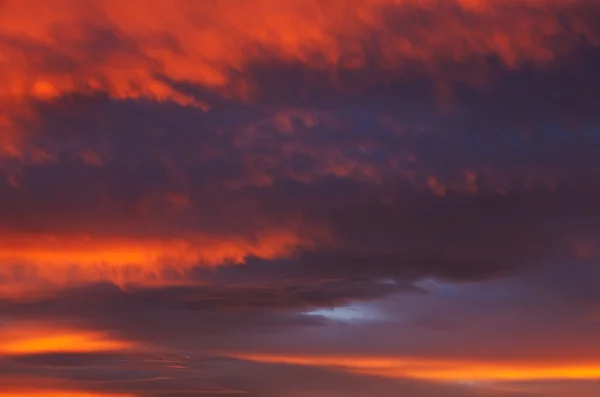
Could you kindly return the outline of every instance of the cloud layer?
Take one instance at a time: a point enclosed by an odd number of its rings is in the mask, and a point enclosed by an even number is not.
[[[600,100],[600,6],[585,0],[493,0],[169,1],[28,1],[0,0],[0,397],[176,397],[238,395],[262,397],[414,396],[491,397],[593,397],[600,391],[599,299],[596,289],[600,214],[599,116]]]

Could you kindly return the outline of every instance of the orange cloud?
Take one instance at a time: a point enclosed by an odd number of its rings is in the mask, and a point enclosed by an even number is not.
[[[295,0],[283,2],[268,0],[218,2],[135,0],[118,5],[110,0],[79,1],[69,0],[21,2],[17,0],[9,0],[2,3],[0,36],[11,38],[0,45],[6,61],[0,69],[0,97],[29,97],[46,100],[68,93],[103,90],[118,98],[147,97],[159,100],[168,99],[191,105],[194,100],[174,90],[157,76],[163,75],[175,80],[222,88],[231,84],[231,71],[243,71],[250,63],[272,57],[286,61],[295,61],[321,68],[357,68],[365,66],[369,57],[367,43],[373,32],[377,32],[381,44],[376,57],[381,66],[394,70],[413,61],[425,64],[433,71],[441,61],[464,61],[476,56],[497,56],[511,67],[523,62],[544,62],[552,59],[583,36],[597,42],[595,34],[578,13],[563,13],[575,2],[570,0],[455,0],[447,2],[412,0],[365,0],[341,1]],[[397,26],[386,19],[395,13],[400,18],[419,8],[431,14],[431,23],[426,27],[408,23]],[[475,16],[467,25],[453,6]],[[237,87],[238,94],[249,88],[243,84]],[[97,35],[90,33],[89,26],[99,28]],[[552,39],[563,36],[560,46]]]
[[[510,361],[468,361],[457,359],[429,358],[377,357],[339,357],[317,356],[286,356],[264,355],[233,355],[237,358],[260,362],[302,365],[324,367],[362,374],[396,378],[413,378],[429,380],[450,381],[518,381],[541,380],[576,380],[597,379],[600,375],[600,362],[540,362],[523,360],[514,362]]]
[[[582,0],[451,0],[447,1],[421,0],[303,0],[202,1],[186,0],[131,0],[119,5],[110,0],[35,0],[31,1],[5,0],[0,3],[0,155],[17,156],[29,153],[20,129],[14,125],[14,108],[25,114],[32,101],[50,101],[66,95],[103,92],[116,99],[139,98],[171,102],[208,109],[210,104],[174,88],[168,81],[184,82],[218,91],[223,95],[249,98],[258,91],[247,72],[253,64],[275,61],[301,64],[330,73],[334,80],[338,71],[376,66],[381,77],[387,72],[400,73],[416,65],[443,88],[445,80],[460,77],[478,85],[486,72],[480,63],[493,56],[509,67],[516,68],[523,64],[544,64],[559,57],[581,43],[582,38],[595,45],[600,44],[600,34],[579,7],[586,3]],[[461,76],[450,76],[443,66],[449,62],[469,63],[469,72]],[[427,17],[424,23],[415,23],[414,13],[418,10]]]
[[[40,286],[63,286],[73,284],[103,281],[109,281],[122,286],[137,284],[187,283],[185,272],[197,266],[216,266],[228,263],[243,263],[248,256],[273,259],[290,255],[298,248],[310,246],[312,242],[289,230],[273,230],[260,233],[256,237],[194,235],[171,238],[142,239],[79,235],[21,235],[11,234],[0,237],[0,281],[0,293],[14,294]]]
[[[43,390],[39,390],[35,388],[27,387],[16,388],[12,391],[0,391],[0,397],[134,397],[134,394],[124,394],[92,392],[78,391]]]
[[[114,339],[102,332],[64,328],[41,323],[27,324],[18,323],[9,325],[0,330],[0,356],[5,355],[39,354],[48,353],[75,353],[116,351],[135,347],[134,343]]]

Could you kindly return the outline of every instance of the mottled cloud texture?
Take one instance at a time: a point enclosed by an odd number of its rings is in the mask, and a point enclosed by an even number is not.
[[[253,397],[592,397],[600,395],[600,247],[600,2],[586,0],[89,0],[0,0],[0,397],[211,397],[233,395]]]

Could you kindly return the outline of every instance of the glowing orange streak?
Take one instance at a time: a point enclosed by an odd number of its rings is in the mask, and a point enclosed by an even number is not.
[[[61,265],[69,266],[73,265],[90,266],[107,264],[115,267],[132,265],[151,266],[161,261],[171,261],[186,265],[194,265],[198,263],[216,265],[226,262],[242,262],[249,255],[267,258],[272,258],[288,253],[293,247],[303,244],[298,237],[287,231],[265,233],[254,241],[248,238],[232,236],[223,238],[208,236],[195,236],[168,239],[126,239],[85,236],[65,236],[37,235],[0,237],[0,265],[13,262],[52,266]]]
[[[69,391],[50,391],[44,390],[44,391],[28,388],[26,389],[20,389],[13,391],[6,392],[0,391],[0,397],[135,397],[135,395],[131,394],[100,393],[98,392]]]
[[[568,362],[562,363],[521,361],[513,362],[470,361],[446,359],[400,358],[344,357],[249,355],[234,355],[236,358],[260,362],[302,365],[335,368],[355,373],[395,378],[411,377],[420,379],[450,381],[506,381],[563,379],[568,380],[583,380],[600,378],[600,361],[596,363],[576,363]]]
[[[33,375],[27,375],[15,377],[9,376],[5,378],[0,375],[0,397],[77,397],[136,397],[136,394],[115,392],[93,391],[80,384],[55,378]]]
[[[31,325],[16,324],[0,331],[0,355],[15,355],[49,353],[67,353],[90,352],[117,351],[134,347],[135,343],[112,339],[109,335],[95,331],[56,328],[50,325],[43,324]]]
[[[259,234],[257,238],[238,236],[217,237],[197,235],[167,239],[132,239],[113,237],[35,235],[0,235],[0,279],[7,280],[0,283],[0,292],[13,290],[17,292],[21,289],[41,282],[52,285],[60,285],[101,281],[111,281],[119,285],[134,284],[147,284],[176,283],[185,281],[185,272],[197,266],[216,266],[227,263],[243,263],[248,256],[253,256],[270,259],[287,256],[296,249],[312,244],[289,230],[273,230]],[[171,278],[165,277],[168,272]]]

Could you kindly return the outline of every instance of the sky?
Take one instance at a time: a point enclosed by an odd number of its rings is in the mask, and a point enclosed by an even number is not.
[[[600,393],[600,103],[600,2],[591,0],[0,0],[0,397],[598,397]]]

